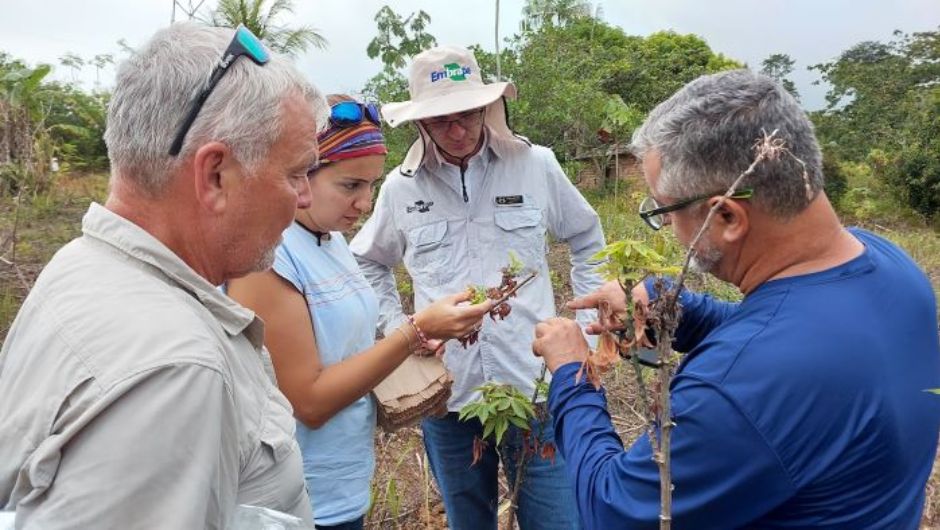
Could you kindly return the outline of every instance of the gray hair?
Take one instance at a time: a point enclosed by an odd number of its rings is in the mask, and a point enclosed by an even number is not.
[[[200,111],[177,157],[169,156],[168,150],[180,124],[197,94],[201,91],[233,35],[233,29],[209,27],[183,22],[158,31],[145,45],[120,64],[109,107],[105,137],[112,168],[112,178],[126,178],[151,195],[159,195],[180,163],[207,141],[221,141],[231,148],[235,157],[251,171],[257,170],[281,132],[281,105],[285,98],[298,94],[310,103],[318,120],[317,130],[321,129],[328,115],[325,99],[285,58],[273,54],[269,62],[261,68],[246,57],[235,61],[218,84]]]
[[[774,79],[745,70],[735,70],[697,78],[654,109],[633,136],[633,150],[641,157],[653,150],[661,156],[661,171],[656,191],[671,197],[683,198],[706,193],[723,193],[753,163],[756,153],[752,148],[765,134],[774,131],[794,157],[805,163],[807,179],[803,176],[803,166],[792,157],[784,155],[775,160],[763,160],[740,187],[752,188],[754,200],[770,213],[783,218],[791,217],[804,209],[811,200],[807,195],[807,185],[814,198],[823,187],[822,157],[810,120],[795,99]]]

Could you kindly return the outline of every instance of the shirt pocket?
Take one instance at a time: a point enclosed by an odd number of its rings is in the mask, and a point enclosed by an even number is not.
[[[406,257],[406,264],[409,272],[416,282],[435,286],[441,284],[446,276],[445,268],[451,244],[447,240],[448,224],[446,220],[442,220],[412,228],[407,232],[408,250]]]
[[[541,210],[537,208],[513,208],[496,210],[494,214],[494,222],[501,229],[498,235],[500,240],[504,241],[507,249],[515,252],[528,268],[536,270],[541,270],[545,261],[545,228],[542,223],[543,215]]]
[[[261,444],[273,463],[280,463],[297,450],[294,441],[295,420],[292,413],[292,409],[286,398],[278,391],[273,391],[268,394],[266,406],[267,410],[264,417],[260,437]]]
[[[251,457],[242,467],[239,478],[238,491],[238,503],[262,506],[297,515],[304,511],[304,506],[310,504],[306,494],[301,454],[294,438],[295,422],[289,402],[280,392],[272,387],[263,395],[266,402],[260,405],[265,408],[259,426],[258,444]]]

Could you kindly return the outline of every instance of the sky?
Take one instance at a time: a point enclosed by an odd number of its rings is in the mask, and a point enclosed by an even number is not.
[[[806,66],[835,59],[844,50],[864,40],[890,41],[894,30],[908,32],[937,30],[940,25],[940,0],[710,0],[609,0],[600,4],[605,22],[622,28],[629,35],[647,35],[660,30],[699,34],[715,51],[756,67],[771,53],[786,53],[797,62],[792,77],[807,109],[814,110],[824,106],[825,86],[812,84],[820,77]],[[68,51],[87,59],[108,52],[118,59],[124,55],[117,43],[122,38],[131,46],[141,45],[154,31],[170,23],[174,0],[0,0],[0,50],[29,64],[48,63],[54,65],[53,78],[78,82],[86,89],[111,86],[115,67],[108,67],[98,72],[91,65],[75,73],[60,64],[58,59]],[[495,50],[495,0],[331,0],[294,0],[294,13],[277,21],[285,26],[308,25],[320,32],[330,42],[327,50],[312,50],[295,58],[296,65],[324,92],[358,92],[369,78],[381,69],[381,63],[368,57],[365,49],[376,32],[374,16],[385,3],[403,16],[422,9],[431,16],[429,31],[442,44],[480,44],[489,51]],[[517,32],[524,0],[500,0],[500,39]],[[205,0],[204,8],[215,4],[215,0]],[[177,9],[177,20],[186,17]],[[178,0],[186,6],[191,0]]]

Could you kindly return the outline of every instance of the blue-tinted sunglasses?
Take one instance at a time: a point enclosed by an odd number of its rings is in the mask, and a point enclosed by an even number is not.
[[[352,127],[360,124],[363,120],[367,120],[380,127],[381,123],[378,108],[372,103],[363,103],[348,100],[339,102],[331,106],[330,122],[336,127],[345,128]]]
[[[169,150],[169,155],[177,156],[181,150],[185,137],[195,120],[199,112],[216,86],[232,64],[241,56],[246,56],[261,67],[270,60],[270,54],[257,37],[243,25],[239,25],[236,29],[233,39],[223,54],[219,62],[213,70],[205,87],[192,102],[187,116],[181,123]]]

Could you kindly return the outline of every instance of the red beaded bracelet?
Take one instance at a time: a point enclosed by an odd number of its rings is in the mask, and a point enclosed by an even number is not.
[[[419,340],[421,348],[428,349],[428,345],[429,341],[425,333],[420,329],[412,315],[408,315],[407,318],[410,324],[414,330]]]

